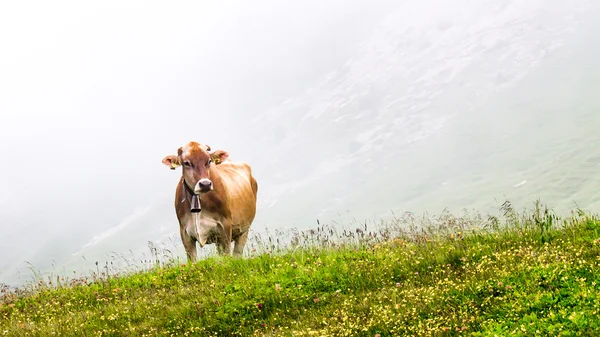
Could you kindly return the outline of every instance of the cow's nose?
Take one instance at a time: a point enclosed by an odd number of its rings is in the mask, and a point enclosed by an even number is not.
[[[207,192],[211,190],[212,188],[212,182],[208,179],[201,179],[198,183],[198,188],[200,191],[201,192]]]

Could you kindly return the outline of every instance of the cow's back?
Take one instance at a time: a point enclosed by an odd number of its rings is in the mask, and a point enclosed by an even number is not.
[[[234,229],[234,231],[243,231],[249,227],[253,220],[256,212],[257,192],[258,186],[256,181],[252,175],[251,168],[248,164],[241,162],[236,162],[226,161],[217,166],[219,173],[227,192],[227,205],[231,211]]]

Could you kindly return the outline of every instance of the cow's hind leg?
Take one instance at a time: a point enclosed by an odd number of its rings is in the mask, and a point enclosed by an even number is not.
[[[240,256],[243,252],[243,250],[245,246],[249,232],[249,230],[246,230],[245,232],[241,234],[236,238],[234,240],[235,244],[234,245],[233,251],[233,255],[238,256]]]

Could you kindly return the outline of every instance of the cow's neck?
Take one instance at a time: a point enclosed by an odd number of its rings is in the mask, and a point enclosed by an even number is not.
[[[195,213],[199,213],[201,210],[200,196],[199,196],[195,194],[193,189],[188,185],[183,176],[182,175],[181,181],[183,188],[184,199],[183,197],[182,203],[188,200],[188,195],[189,193],[189,198],[190,212]]]
[[[189,194],[191,196],[195,195],[194,190],[190,187],[189,186],[185,180],[183,176],[182,175],[181,180],[184,190],[184,195],[185,195],[187,199],[187,195]],[[187,193],[185,193],[186,191]]]

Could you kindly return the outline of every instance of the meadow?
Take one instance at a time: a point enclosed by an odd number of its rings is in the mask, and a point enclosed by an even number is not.
[[[296,231],[277,237],[261,238],[248,247],[245,258],[211,256],[191,265],[155,252],[155,265],[149,270],[126,272],[99,268],[92,276],[75,278],[60,276],[42,278],[16,290],[5,286],[0,289],[0,336],[425,336],[595,336],[600,330],[600,221],[596,215],[577,208],[569,216],[560,217],[536,201],[531,209],[517,211],[506,201],[494,217],[468,213],[453,215],[446,212],[434,217],[416,217],[408,213],[370,227],[365,224],[332,227],[321,225],[312,230]]]

